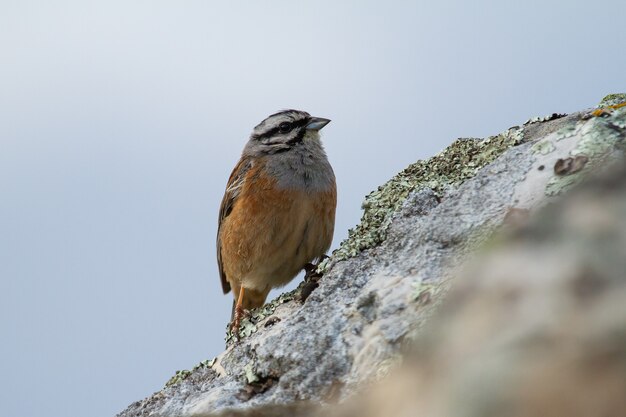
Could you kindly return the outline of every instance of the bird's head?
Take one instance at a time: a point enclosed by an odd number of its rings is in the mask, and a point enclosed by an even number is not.
[[[307,112],[295,110],[285,110],[269,116],[255,127],[246,146],[245,152],[252,155],[273,154],[288,151],[300,145],[309,142],[319,142],[319,131],[331,121],[325,118],[313,117]]]

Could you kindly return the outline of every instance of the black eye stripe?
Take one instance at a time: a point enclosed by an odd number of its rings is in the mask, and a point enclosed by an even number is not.
[[[305,129],[300,129],[298,132],[296,137],[288,141],[287,144],[292,145],[296,143],[298,143],[302,141],[304,137],[305,133]]]
[[[265,139],[274,136],[279,131],[278,127],[275,127],[264,133],[259,135],[255,135],[254,138],[258,140]]]
[[[268,138],[273,136],[280,132],[280,125],[273,128],[259,135],[255,135],[253,139],[259,140]],[[309,122],[311,118],[304,118],[299,120],[293,121],[290,123],[291,127],[290,132],[294,129],[306,126]],[[300,131],[297,135],[300,136]],[[302,135],[303,137],[303,132]]]

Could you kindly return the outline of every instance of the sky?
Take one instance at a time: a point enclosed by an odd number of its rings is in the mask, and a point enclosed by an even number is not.
[[[223,351],[225,326],[230,317],[232,295],[222,295],[215,258],[215,238],[219,206],[226,182],[253,127],[271,113],[290,107],[333,120],[321,133],[339,185],[334,249],[360,219],[362,197],[410,163],[434,155],[458,137],[481,137],[496,134],[533,116],[575,111],[594,106],[606,93],[626,92],[626,31],[622,30],[626,4],[623,0],[589,1],[302,1],[61,1],[0,0],[0,339],[0,417],[112,416],[161,388],[177,369],[186,369]]]

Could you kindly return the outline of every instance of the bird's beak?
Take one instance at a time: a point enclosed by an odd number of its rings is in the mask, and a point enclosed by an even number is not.
[[[331,121],[330,119],[315,117],[313,117],[306,126],[307,131],[308,130],[319,131]]]

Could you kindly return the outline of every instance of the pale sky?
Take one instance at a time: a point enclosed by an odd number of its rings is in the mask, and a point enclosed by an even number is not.
[[[217,214],[226,181],[254,125],[278,109],[297,108],[333,120],[323,131],[323,140],[338,180],[339,194],[334,249],[360,219],[362,197],[413,161],[431,156],[459,137],[479,137],[496,134],[531,117],[592,107],[607,93],[626,92],[626,4],[623,0],[589,1],[325,1],[305,2],[283,1],[58,1],[0,0],[0,331],[1,417],[111,416],[162,387],[176,369],[186,369],[221,352],[232,298],[221,293],[215,258]]]

